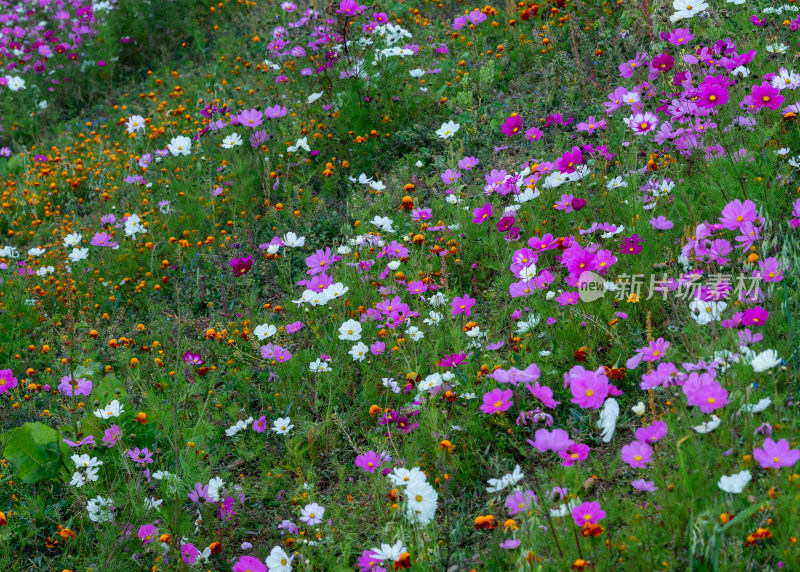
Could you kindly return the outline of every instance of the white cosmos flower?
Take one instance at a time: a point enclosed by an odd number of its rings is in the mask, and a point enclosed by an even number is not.
[[[425,481],[415,481],[407,486],[405,492],[405,496],[407,504],[407,516],[411,522],[422,524],[427,524],[433,520],[437,506],[438,500],[438,494],[434,488]]]
[[[91,467],[81,471],[76,471],[72,476],[70,483],[70,485],[79,488],[89,482],[96,481],[99,479],[97,467]]]
[[[7,86],[11,91],[15,92],[25,88],[25,80],[17,76],[6,76],[7,82]]]
[[[270,572],[291,572],[293,556],[290,557],[280,546],[274,546],[266,560],[266,563]]]
[[[609,181],[607,184],[607,188],[609,190],[628,186],[628,183],[624,180],[622,176],[617,176]]]
[[[185,136],[177,136],[171,140],[167,147],[171,155],[175,156],[184,155],[189,155],[191,152],[192,144],[190,138]]]
[[[318,359],[309,364],[309,371],[317,373],[317,372],[322,373],[332,371],[327,361],[325,361]]]
[[[394,393],[400,393],[401,388],[397,382],[392,378],[383,378],[382,381],[383,386],[390,390]]]
[[[69,260],[72,262],[77,262],[88,258],[89,252],[89,248],[74,248],[69,255]]]
[[[339,334],[338,338],[342,340],[353,341],[360,341],[362,329],[361,323],[350,318],[339,327]]]
[[[276,334],[278,330],[276,326],[268,324],[263,324],[256,327],[253,331],[254,335],[260,340],[266,339]]]
[[[313,103],[319,99],[324,95],[324,92],[317,92],[319,93],[315,93],[308,96],[307,101],[309,104]]]
[[[368,346],[362,342],[358,342],[348,353],[352,356],[353,360],[361,362],[365,359],[369,350]]]
[[[763,411],[767,409],[771,404],[771,400],[768,398],[761,398],[758,402],[754,404],[751,403],[743,405],[740,410],[744,412],[753,413],[758,413]]]
[[[141,130],[145,128],[145,119],[140,115],[132,115],[126,122],[126,131],[130,134]]]
[[[414,326],[410,326],[406,331],[407,337],[413,341],[418,341],[424,338],[424,333],[418,328]]]
[[[292,232],[288,232],[282,237],[282,241],[288,246],[292,248],[299,248],[305,246],[305,237],[299,237],[296,233]]]
[[[461,125],[456,123],[451,120],[451,121],[442,124],[442,126],[436,131],[436,135],[442,139],[448,139],[452,137],[459,129]]]
[[[103,465],[103,462],[98,460],[99,459],[95,457],[91,457],[87,454],[80,455],[76,454],[71,456],[71,459],[76,467],[77,470],[80,470],[88,468],[97,467]]]
[[[719,321],[721,318],[721,314],[727,307],[727,303],[723,302],[710,301],[706,302],[701,300],[695,299],[689,305],[692,317],[698,324],[703,325],[709,324],[713,321]]]
[[[225,430],[225,436],[231,437],[237,434],[243,430],[247,428],[247,424],[244,420],[240,420],[235,424]]]
[[[219,477],[215,477],[210,480],[208,486],[208,494],[211,499],[215,502],[221,500],[221,495],[224,484],[223,480]]]
[[[376,560],[382,561],[386,560],[397,561],[407,550],[403,544],[402,540],[398,540],[395,544],[391,545],[387,544],[381,544],[380,548],[372,548],[371,550]]]
[[[330,300],[339,298],[345,294],[349,291],[349,287],[343,285],[345,284],[339,282],[339,283],[332,284],[323,290],[323,294]]]
[[[291,421],[290,417],[283,417],[277,419],[273,422],[272,431],[273,431],[280,435],[286,435],[294,426]]]
[[[721,423],[721,419],[716,415],[711,415],[711,420],[707,422],[701,424],[697,426],[692,427],[693,430],[699,433],[709,433],[715,430]]]
[[[302,137],[297,140],[296,144],[287,148],[287,153],[294,153],[301,149],[305,150],[307,152],[311,151],[307,141],[307,137]]]
[[[441,386],[443,384],[443,380],[442,375],[438,373],[434,373],[427,376],[418,386],[418,390],[423,391],[427,391],[434,388]]]
[[[410,470],[403,467],[396,467],[388,476],[389,479],[394,486],[401,487],[417,482],[426,482],[426,477],[419,467],[414,466]]]
[[[113,400],[110,404],[103,408],[98,410],[94,411],[94,415],[99,418],[108,419],[112,417],[119,417],[124,411],[123,407],[118,400]]]
[[[675,12],[670,18],[671,22],[675,22],[682,19],[689,19],[708,8],[708,4],[703,0],[674,0],[673,5]]]
[[[242,139],[240,135],[236,133],[234,133],[225,137],[220,145],[225,149],[232,149],[233,147],[242,145]]]
[[[65,236],[63,241],[65,247],[73,247],[80,243],[82,239],[82,235],[79,233],[72,233]]]
[[[772,349],[767,349],[754,356],[750,362],[751,367],[753,367],[754,371],[760,373],[773,368],[781,364],[782,360],[778,355],[776,350]]]
[[[513,472],[505,475],[499,479],[489,479],[488,482],[487,492],[494,493],[501,491],[510,485],[515,485],[524,478],[524,473],[522,473],[520,466],[516,465]]]
[[[717,483],[719,488],[723,491],[732,494],[740,494],[753,477],[749,470],[744,470],[744,471],[728,476],[722,476]]]

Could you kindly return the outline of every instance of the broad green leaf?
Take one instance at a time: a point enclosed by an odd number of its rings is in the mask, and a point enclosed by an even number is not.
[[[13,464],[22,480],[30,484],[57,477],[62,467],[62,460],[61,437],[57,431],[41,423],[27,423],[13,432],[13,435],[3,451],[4,457]]]

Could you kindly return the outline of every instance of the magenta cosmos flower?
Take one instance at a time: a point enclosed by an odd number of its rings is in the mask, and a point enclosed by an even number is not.
[[[245,257],[232,259],[229,264],[235,277],[243,276],[245,274],[252,268],[253,260],[251,256]]]
[[[483,395],[483,403],[480,407],[480,410],[486,414],[498,414],[507,410],[514,404],[511,400],[513,393],[511,389],[503,391],[499,388],[495,388],[495,389]]]
[[[647,444],[639,441],[635,441],[622,447],[621,456],[623,461],[634,468],[645,468],[650,460],[652,459],[652,448]]]
[[[789,443],[785,438],[777,442],[770,438],[766,438],[761,447],[754,449],[753,456],[762,468],[773,468],[792,467],[800,458],[800,450],[796,449],[791,449]]]
[[[493,210],[491,204],[487,203],[483,207],[479,207],[473,210],[473,224],[482,224],[493,216]]]
[[[236,563],[232,568],[232,572],[267,572],[267,568],[265,564],[257,558],[252,556],[245,556],[240,557]]]
[[[520,131],[522,126],[522,120],[520,116],[516,113],[512,113],[509,117],[506,118],[501,128],[501,132],[509,136],[513,136],[517,135]]]
[[[780,90],[771,86],[769,82],[765,81],[758,85],[753,85],[751,93],[752,103],[756,111],[764,107],[774,110],[778,109],[786,98],[780,94]]]
[[[183,560],[186,564],[190,565],[194,564],[199,554],[198,550],[193,544],[189,543],[181,544],[181,555]]]
[[[17,378],[13,377],[12,372],[10,369],[0,370],[0,395],[18,386],[18,382]]]
[[[350,16],[354,16],[363,12],[365,8],[364,6],[360,6],[355,0],[341,0],[337,13],[344,14]]]
[[[603,366],[594,371],[589,371],[585,370],[580,366],[574,366],[565,376],[565,382],[569,376],[569,383],[573,398],[570,402],[576,404],[583,408],[589,408],[596,409],[600,407],[609,393],[609,383]]]
[[[475,304],[477,300],[470,298],[468,294],[466,294],[462,297],[456,296],[451,304],[452,312],[452,318],[460,314],[464,314],[467,318],[471,316],[471,309]]]
[[[137,535],[144,545],[148,544],[154,541],[158,536],[158,531],[156,527],[152,524],[147,524],[141,526],[138,530]]]
[[[357,456],[355,464],[368,473],[372,473],[386,460],[383,453],[379,455],[373,451],[367,451],[366,453]]]
[[[574,145],[571,150],[564,153],[560,159],[556,162],[556,166],[561,173],[566,174],[574,173],[582,162],[582,153],[580,148]]]
[[[606,513],[601,508],[600,504],[597,502],[584,502],[577,506],[574,507],[571,514],[576,524],[581,527],[587,524],[594,524],[606,517]]]

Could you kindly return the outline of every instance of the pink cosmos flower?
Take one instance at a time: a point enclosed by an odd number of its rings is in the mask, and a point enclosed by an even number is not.
[[[658,489],[656,488],[653,482],[642,479],[636,479],[631,484],[634,489],[644,492],[654,492]]]
[[[566,449],[558,452],[559,456],[563,459],[562,466],[569,467],[578,462],[585,460],[588,456],[590,449],[588,445],[575,443],[571,445]]]
[[[582,527],[587,524],[595,524],[606,516],[606,513],[601,509],[601,505],[597,502],[584,502],[573,508],[571,514],[577,526]]]
[[[753,457],[758,461],[762,468],[772,468],[779,469],[783,467],[792,467],[800,458],[800,450],[796,449],[791,449],[789,443],[785,438],[777,442],[770,438],[766,438],[763,443],[761,448],[755,448],[753,452]]]
[[[621,456],[623,461],[634,468],[645,468],[652,458],[652,448],[647,444],[639,441],[635,441],[622,447]]]
[[[659,420],[646,427],[638,428],[635,433],[636,440],[646,443],[655,443],[666,437],[668,428],[667,423]]]
[[[483,403],[480,407],[480,410],[486,414],[498,414],[507,410],[514,404],[511,400],[513,393],[511,389],[503,391],[499,388],[496,388],[491,391],[483,395]]]
[[[553,400],[553,392],[551,388],[547,386],[540,385],[538,381],[533,385],[526,383],[526,387],[534,397],[538,398],[546,408],[555,408],[560,402]]]
[[[728,392],[715,380],[711,374],[705,373],[691,372],[682,389],[687,398],[687,401],[690,406],[697,406],[703,413],[710,413],[726,405]]]
[[[538,429],[534,435],[534,440],[528,440],[527,443],[541,452],[554,451],[559,452],[567,449],[575,443],[569,437],[567,431],[560,429],[555,429],[551,432],[546,429]]]
[[[508,370],[498,369],[487,377],[491,377],[500,383],[510,383],[515,386],[519,383],[529,383],[537,381],[541,374],[539,369],[536,363],[531,363],[526,369],[522,370],[513,367]]]
[[[657,340],[649,342],[647,347],[635,350],[635,355],[626,362],[626,368],[630,370],[636,368],[642,360],[650,362],[660,361],[664,356],[666,351],[670,346],[671,344],[662,338],[658,338]]]
[[[580,366],[574,366],[565,376],[565,383],[569,376],[569,384],[573,397],[570,403],[575,403],[584,409],[589,408],[596,409],[602,406],[603,402],[609,393],[609,383],[603,366],[594,371],[585,370]]]

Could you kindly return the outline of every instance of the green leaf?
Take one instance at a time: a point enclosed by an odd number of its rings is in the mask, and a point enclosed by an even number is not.
[[[63,465],[62,458],[61,437],[57,431],[41,423],[26,423],[14,432],[10,440],[3,451],[4,457],[13,464],[22,480],[29,484],[37,483],[43,480],[55,478],[60,472]]]

